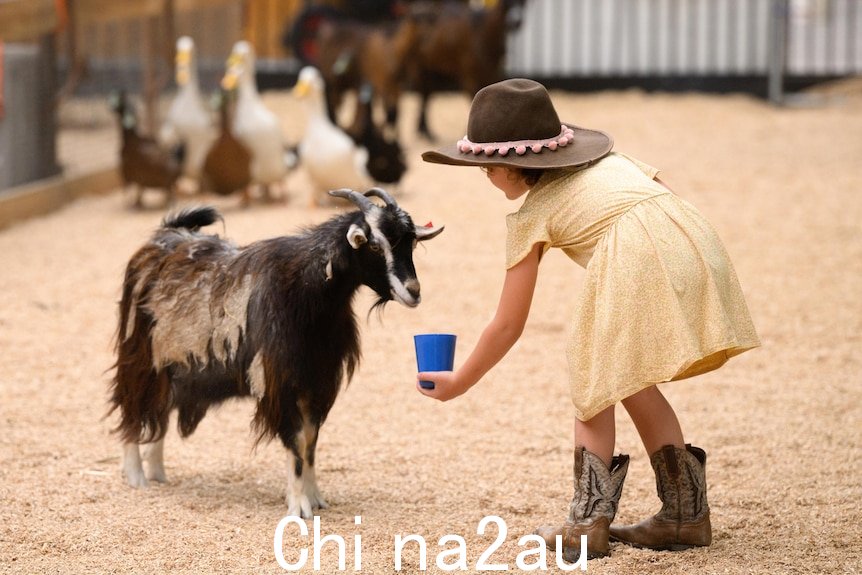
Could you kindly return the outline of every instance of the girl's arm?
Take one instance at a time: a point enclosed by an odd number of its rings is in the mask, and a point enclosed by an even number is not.
[[[499,303],[495,316],[483,332],[475,348],[463,365],[455,372],[425,372],[417,375],[417,389],[425,395],[444,401],[454,398],[462,394],[475,384],[495,365],[500,361],[519,338],[527,320],[538,273],[538,267],[543,245],[537,243],[523,260],[507,271]],[[418,380],[431,381],[435,383],[435,389],[425,389],[418,385]]]

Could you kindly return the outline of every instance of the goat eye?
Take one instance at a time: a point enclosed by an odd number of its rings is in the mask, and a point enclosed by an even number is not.
[[[372,251],[376,253],[379,253],[383,250],[378,242],[373,241],[368,243],[369,247]]]

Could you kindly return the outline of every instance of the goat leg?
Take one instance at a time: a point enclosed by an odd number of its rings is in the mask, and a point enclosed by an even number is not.
[[[427,110],[430,94],[422,92],[421,97],[420,109],[417,128],[418,133],[429,141],[432,142],[436,141],[435,137],[431,132],[428,126],[427,119]]]
[[[325,509],[329,506],[321,494],[317,483],[315,461],[316,447],[319,431],[319,425],[316,426],[307,424],[303,426],[302,432],[305,437],[305,468],[304,493],[308,498],[313,509]]]
[[[142,488],[147,487],[148,483],[142,467],[142,462],[139,445],[136,443],[124,443],[123,448],[123,458],[122,471],[127,482],[131,487],[138,488]]]
[[[306,477],[304,483],[304,494],[308,499],[311,505],[312,509],[326,509],[329,507],[327,502],[324,499],[317,484],[316,471],[314,466],[308,465],[306,472]]]
[[[312,517],[314,510],[326,508],[327,504],[323,498],[317,485],[315,466],[315,454],[319,425],[312,424],[305,421],[300,428],[287,443],[288,451],[288,484],[286,496],[286,501],[288,505],[288,514],[308,518]]]
[[[139,209],[143,208],[143,187],[139,184],[135,184],[135,189],[136,197],[134,205],[134,208]]]
[[[247,186],[242,189],[240,197],[240,204],[239,204],[242,209],[246,209],[250,207],[252,201],[251,196],[251,192],[249,186]]]
[[[175,205],[176,197],[176,185],[172,183],[167,186],[166,191],[166,203],[167,207],[171,207]]]
[[[145,475],[147,479],[161,483],[165,483],[167,480],[165,472],[163,455],[164,451],[164,436],[155,442],[147,444],[144,450],[143,457],[147,464],[147,469]]]
[[[300,517],[306,519],[312,518],[313,514],[313,510],[311,502],[306,492],[306,488],[304,484],[305,476],[304,461],[294,453],[293,448],[288,451],[288,479],[285,500],[288,507],[287,515]]]

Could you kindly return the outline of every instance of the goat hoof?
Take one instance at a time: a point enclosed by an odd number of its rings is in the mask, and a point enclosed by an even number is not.
[[[313,516],[313,507],[310,500],[307,496],[303,495],[299,497],[291,497],[289,494],[286,498],[286,503],[289,505],[287,515],[299,517],[305,519],[311,519]]]
[[[146,479],[160,483],[167,483],[166,473],[163,468],[158,469],[151,469],[147,471],[146,475]]]
[[[136,489],[140,489],[148,487],[148,481],[143,472],[136,472],[132,473],[128,472],[124,472],[126,479],[127,484],[131,487]]]
[[[311,509],[315,510],[322,509],[328,509],[329,507],[328,503],[319,495],[321,494],[317,494],[309,496],[309,502]]]

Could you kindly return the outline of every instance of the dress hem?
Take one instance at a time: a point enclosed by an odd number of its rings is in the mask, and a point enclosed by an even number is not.
[[[621,398],[618,393],[598,403],[597,406],[587,411],[580,410],[575,402],[574,389],[572,393],[572,400],[575,407],[575,417],[581,421],[587,421],[605,409],[616,404],[642,390],[652,386],[673,381],[678,381],[713,371],[721,367],[731,358],[762,345],[758,339],[746,342],[733,342],[729,344],[723,344],[715,347],[713,351],[701,354],[695,359],[686,361],[669,376],[660,376],[643,379],[638,383],[632,384],[625,389]],[[727,353],[722,361],[703,371],[688,373],[694,365],[701,361],[723,351]]]

